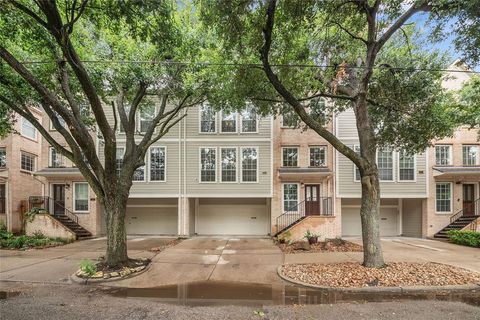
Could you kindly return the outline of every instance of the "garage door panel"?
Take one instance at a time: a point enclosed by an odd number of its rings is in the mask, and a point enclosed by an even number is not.
[[[207,235],[264,235],[268,234],[269,230],[268,226],[269,220],[268,214],[265,205],[214,205],[200,205],[197,220],[197,233]]]
[[[127,234],[164,235],[173,235],[178,233],[178,222],[177,207],[172,207],[164,208],[160,207],[146,208],[136,207],[134,208],[127,208],[126,219],[126,224]]]
[[[361,236],[361,229],[360,208],[348,208],[342,207],[342,236]],[[398,208],[381,208],[380,215],[380,232],[381,236],[398,236]]]

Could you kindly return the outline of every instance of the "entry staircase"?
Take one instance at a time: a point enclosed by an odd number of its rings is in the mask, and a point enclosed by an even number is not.
[[[276,232],[273,237],[275,237],[279,235],[294,226],[298,224],[304,219],[308,216],[308,213],[314,211],[312,207],[311,201],[304,200],[291,207],[281,215],[276,218]],[[319,203],[319,214],[314,215],[327,216],[333,216],[332,201],[332,197],[321,197]]]
[[[471,223],[471,230],[476,230],[477,222],[480,217],[480,198],[477,198],[471,205],[464,208],[451,216],[449,224],[441,230],[434,235],[434,238],[443,239],[448,239],[448,231],[453,230],[462,230]]]
[[[48,213],[56,220],[76,235],[76,239],[79,240],[87,239],[92,237],[91,233],[80,225],[78,221],[79,221],[78,216],[68,209],[64,207],[61,203],[57,202],[52,198],[47,196],[29,196],[29,205],[30,209],[37,208],[41,209]]]

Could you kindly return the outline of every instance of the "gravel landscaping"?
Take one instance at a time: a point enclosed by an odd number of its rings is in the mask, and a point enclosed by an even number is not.
[[[320,286],[337,287],[357,287],[380,286],[385,287],[408,286],[440,286],[453,285],[476,284],[480,283],[480,274],[464,269],[442,264],[429,262],[427,263],[408,263],[404,262],[396,263],[389,263],[386,267],[378,269],[366,268],[359,263],[347,262],[349,263],[325,264],[292,264],[284,265],[281,269],[282,274],[288,278],[306,283]]]
[[[293,254],[298,253],[313,252],[311,253],[320,252],[363,252],[363,246],[351,242],[340,239],[326,239],[326,241],[316,243],[309,246],[308,242],[303,241],[290,244],[284,243],[277,243],[278,247],[285,253]]]

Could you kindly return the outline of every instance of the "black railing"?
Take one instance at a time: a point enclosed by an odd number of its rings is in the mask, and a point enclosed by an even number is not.
[[[480,197],[473,202],[462,209],[450,217],[450,223],[452,223],[459,219],[463,217],[480,216]]]
[[[37,208],[42,209],[46,212],[54,216],[64,215],[68,217],[68,218],[78,224],[78,216],[68,209],[63,205],[52,198],[47,196],[29,196],[29,209]]]
[[[305,200],[292,206],[281,215],[276,218],[276,234],[278,234],[299,220],[306,216],[312,215],[313,216],[332,216],[333,212],[332,197],[321,197],[318,202],[309,201]]]
[[[4,197],[0,197],[0,214],[5,214],[6,212],[6,198]]]

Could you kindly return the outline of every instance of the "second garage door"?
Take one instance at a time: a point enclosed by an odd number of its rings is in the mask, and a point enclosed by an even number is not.
[[[127,234],[134,235],[176,235],[178,232],[178,220],[177,207],[127,207],[126,220],[126,226]]]
[[[199,209],[196,218],[196,233],[200,235],[267,235],[269,232],[269,213],[267,209],[266,199],[199,199]]]
[[[361,234],[360,208],[342,207],[342,236],[360,236]],[[380,232],[381,236],[398,236],[398,208],[380,208]]]

